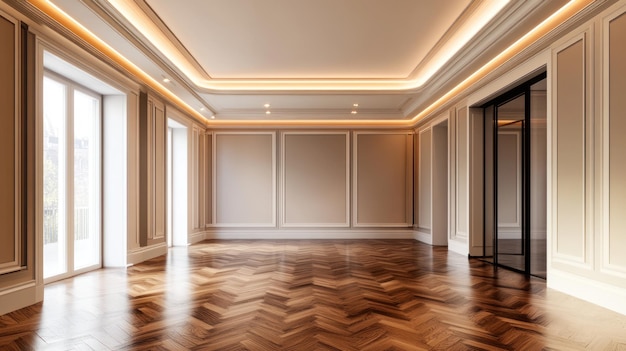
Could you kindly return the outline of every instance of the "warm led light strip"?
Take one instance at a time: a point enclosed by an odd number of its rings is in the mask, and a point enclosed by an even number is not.
[[[497,68],[548,33],[586,7],[595,0],[572,0],[562,7],[502,52],[432,104],[413,117],[410,121],[416,123],[447,103],[463,91],[487,76],[491,72]]]
[[[394,120],[244,120],[212,120],[208,123],[211,127],[222,128],[227,128],[234,127],[241,128],[260,127],[258,128],[297,127],[313,127],[336,128],[372,127],[383,128],[411,128],[413,125],[410,120],[399,120]]]
[[[206,117],[198,112],[175,94],[171,92],[125,57],[119,53],[62,10],[48,0],[27,0],[32,4],[47,15],[72,32],[93,46],[98,50],[116,62],[133,75],[146,83],[156,91],[175,102],[181,108],[193,116],[202,121],[206,121]]]
[[[188,78],[198,87],[209,90],[232,91],[251,90],[255,91],[280,90],[306,90],[310,91],[329,90],[407,90],[420,88],[456,53],[501,10],[511,0],[486,0],[481,3],[454,34],[423,67],[406,79],[260,79],[206,79],[180,52],[143,11],[131,0],[106,0],[136,28]]]

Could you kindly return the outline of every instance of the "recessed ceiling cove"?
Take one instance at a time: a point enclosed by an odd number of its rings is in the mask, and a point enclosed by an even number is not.
[[[432,1],[398,0],[387,1],[373,0],[338,1],[334,0],[298,1],[288,0],[231,0],[191,1],[194,5],[186,6],[170,0],[146,0],[155,13],[203,68],[212,79],[266,79],[281,78],[310,79],[407,78],[469,5],[469,0]]]
[[[190,0],[182,1],[160,0],[107,0],[166,57],[200,88],[223,90],[242,89],[284,88],[293,89],[394,90],[411,89],[421,86],[502,9],[509,0],[340,0]]]

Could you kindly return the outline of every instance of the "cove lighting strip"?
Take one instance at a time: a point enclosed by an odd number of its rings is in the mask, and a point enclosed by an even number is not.
[[[205,116],[200,114],[177,96],[169,91],[158,82],[84,27],[79,23],[48,0],[28,0],[33,5],[71,31],[89,43],[133,74],[143,80],[153,88],[176,103],[180,107],[190,114],[203,120],[212,126],[221,127],[266,127],[278,125],[291,126],[357,127],[362,126],[410,128],[415,126],[417,122],[435,112],[471,86],[487,76],[491,72],[496,69],[592,3],[595,0],[572,0],[565,5],[471,75],[432,104],[410,119],[398,120],[292,120],[285,121],[279,120],[263,120],[247,121],[237,120],[233,121],[215,120],[207,121]],[[310,85],[305,86],[307,90],[317,90]],[[276,89],[267,84],[265,90]],[[311,81],[300,83],[302,88]],[[363,90],[362,81],[360,81],[359,90]],[[318,89],[330,89],[319,86]]]
[[[184,101],[166,88],[160,83],[129,60],[78,22],[49,0],[27,0],[44,13],[75,34],[93,46],[105,55],[120,65],[134,76],[140,79],[153,89],[169,99],[185,111],[200,120],[206,121],[206,117],[190,106]]]

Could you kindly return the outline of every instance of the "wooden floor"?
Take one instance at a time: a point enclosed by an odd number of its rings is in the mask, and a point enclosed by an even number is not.
[[[211,241],[185,248],[173,248],[168,255],[125,269],[105,269],[46,286],[44,303],[0,317],[0,350],[338,350],[537,350],[544,349],[567,350],[626,350],[626,317],[548,289],[544,280],[529,278],[501,269],[495,274],[491,265],[410,240],[325,241]]]

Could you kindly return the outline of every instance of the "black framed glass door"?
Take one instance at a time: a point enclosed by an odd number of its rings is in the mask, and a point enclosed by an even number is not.
[[[546,81],[544,73],[493,100],[484,106],[485,126],[484,150],[485,170],[485,207],[484,256],[496,266],[501,266],[529,274],[545,278],[546,244],[546,128]]]

